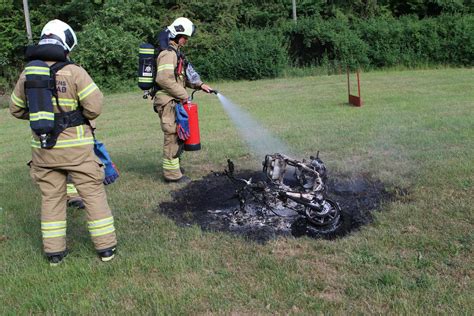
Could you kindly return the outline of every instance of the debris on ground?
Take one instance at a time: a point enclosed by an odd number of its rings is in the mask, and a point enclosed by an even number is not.
[[[330,239],[344,235],[372,221],[372,211],[379,209],[383,202],[392,199],[392,194],[387,192],[382,182],[367,175],[360,175],[349,177],[342,176],[329,178],[325,165],[318,156],[305,160],[296,160],[279,153],[266,156],[263,162],[263,171],[236,171],[233,161],[228,160],[227,169],[223,172],[214,172],[197,181],[192,182],[180,190],[172,192],[173,201],[160,203],[158,210],[173,219],[177,224],[182,226],[199,225],[202,229],[212,231],[224,231],[243,236],[254,241],[263,242],[281,236],[305,236]]]

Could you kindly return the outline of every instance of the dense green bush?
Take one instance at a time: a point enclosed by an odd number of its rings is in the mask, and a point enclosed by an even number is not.
[[[371,67],[379,67],[399,65],[412,66],[423,64],[445,64],[470,66],[474,64],[474,15],[465,16],[444,16],[419,20],[415,17],[405,16],[399,19],[391,18],[377,18],[366,20],[360,20],[354,23],[354,29],[357,34],[368,46],[367,56]]]
[[[285,33],[289,41],[289,54],[294,65],[299,66],[317,65],[324,66],[328,63],[353,67],[367,67],[371,68],[401,65],[410,67],[427,64],[446,64],[470,66],[474,64],[474,15],[448,15],[435,18],[428,18],[420,20],[414,16],[405,16],[400,18],[386,17],[377,17],[369,19],[353,19],[349,20],[343,16],[324,20],[314,17],[300,20],[297,24],[289,23],[285,25]]]
[[[118,26],[112,28],[98,27],[95,22],[86,26],[82,32],[78,34],[78,41],[80,44],[73,53],[73,60],[85,68],[96,82],[105,87],[114,90],[118,89],[122,80],[131,79],[136,77],[137,61],[138,59],[137,54],[141,39],[136,37],[133,33],[124,30]]]
[[[289,41],[289,53],[294,65],[298,66],[321,65],[329,61],[334,62],[334,61],[354,68],[367,65],[369,62],[367,55],[368,46],[351,30],[351,25],[346,18],[335,18],[324,20],[319,17],[311,17],[313,18],[300,19],[297,24],[291,23],[286,24],[285,29],[285,34]]]
[[[231,80],[244,79],[253,80],[263,78],[274,77],[278,76],[287,64],[287,52],[284,42],[283,36],[270,30],[259,30],[250,29],[246,30],[235,30],[226,35],[214,40],[215,44],[206,51],[201,51],[199,55],[195,52],[196,58],[192,59],[197,68],[206,79],[233,79]]]
[[[16,80],[19,71],[18,69],[22,67],[22,57],[27,40],[24,30],[24,22],[22,13],[15,9],[13,0],[8,1],[3,1],[0,5],[0,15],[2,16],[0,26],[0,94]]]
[[[117,90],[123,82],[135,79],[138,47],[140,42],[154,42],[159,31],[178,16],[187,16],[198,25],[198,32],[189,42],[185,50],[197,69],[205,79],[255,79],[278,76],[288,66],[304,67],[321,66],[338,70],[345,66],[371,68],[402,65],[409,66],[444,64],[474,66],[474,5],[471,0],[412,0],[408,1],[390,0],[323,1],[303,0],[297,2],[298,22],[293,23],[291,1],[285,0],[262,1],[258,0],[189,1],[175,0],[166,1],[158,0],[29,0],[33,39],[37,42],[42,26],[49,20],[58,18],[68,22],[75,30],[79,39],[79,44],[72,54],[72,58],[86,68],[100,86]],[[2,0],[0,4],[0,42],[0,92],[10,89],[24,65],[23,52],[27,43],[22,2],[15,0]]]

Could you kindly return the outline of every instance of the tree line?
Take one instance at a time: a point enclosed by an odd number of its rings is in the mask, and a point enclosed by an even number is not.
[[[197,24],[197,35],[189,41],[186,53],[198,71],[208,80],[233,79],[256,79],[279,76],[286,67],[324,67],[331,69],[346,67],[369,69],[401,65],[409,67],[424,65],[474,66],[474,0],[357,0],[353,1],[331,0],[296,0],[297,22],[292,19],[292,0],[207,0],[195,1],[135,0],[29,0],[31,23],[34,40],[38,41],[42,26],[51,19],[58,18],[65,21],[73,27],[78,37],[78,45],[71,55],[72,59],[86,68],[98,84],[110,89],[119,89],[135,79],[139,44],[143,42],[156,43],[156,35],[177,17],[186,16]],[[14,0],[5,0],[0,3],[0,39],[2,43],[0,47],[0,87],[4,90],[10,87],[24,66],[24,51],[27,41],[22,1]]]

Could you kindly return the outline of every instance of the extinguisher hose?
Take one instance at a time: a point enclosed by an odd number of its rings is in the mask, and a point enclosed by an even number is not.
[[[189,97],[189,101],[192,101],[194,98],[194,93],[198,91],[201,91],[199,90],[194,90],[192,93],[190,99]],[[216,90],[210,90],[209,94],[210,93],[217,95],[219,92]]]

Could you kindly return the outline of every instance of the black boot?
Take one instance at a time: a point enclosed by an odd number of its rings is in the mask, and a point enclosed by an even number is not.
[[[67,250],[60,253],[54,254],[47,254],[47,257],[50,264],[50,266],[58,266],[68,254]]]
[[[116,248],[114,245],[114,247],[99,251],[98,254],[101,260],[101,261],[106,262],[111,261],[115,256]]]

